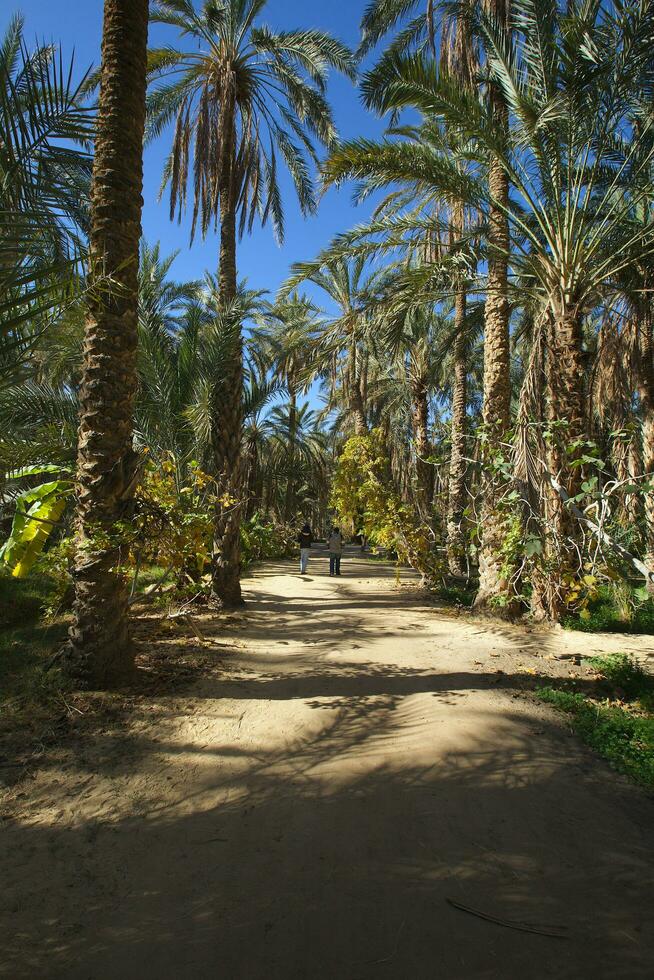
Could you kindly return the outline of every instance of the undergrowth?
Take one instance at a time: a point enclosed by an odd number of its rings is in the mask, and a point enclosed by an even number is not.
[[[638,634],[654,634],[654,599],[646,594],[645,590],[631,588],[625,583],[617,583],[610,586],[602,586],[597,590],[597,594],[589,603],[584,616],[570,615],[565,618],[562,625],[569,629],[587,632],[616,632]]]
[[[20,721],[34,722],[49,711],[53,701],[60,699],[67,687],[67,682],[59,669],[48,669],[53,654],[65,639],[67,627],[66,616],[59,616],[47,621],[43,618],[43,609],[48,607],[57,584],[48,576],[35,573],[24,579],[14,579],[6,572],[0,571],[0,698],[0,727],[4,728]]]
[[[642,785],[654,790],[654,677],[648,674],[626,654],[615,654],[605,657],[593,657],[585,661],[598,673],[597,692],[593,697],[565,688],[544,687],[537,692],[539,698],[571,716],[574,729],[581,738],[616,768],[629,776]]]
[[[457,585],[443,585],[435,590],[435,595],[440,599],[449,604],[456,606],[462,606],[468,608],[472,607],[476,593],[475,588],[467,588]]]

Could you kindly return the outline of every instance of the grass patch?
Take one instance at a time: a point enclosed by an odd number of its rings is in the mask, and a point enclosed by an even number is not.
[[[589,658],[587,662],[599,675],[597,696],[592,697],[570,690],[548,686],[537,691],[538,698],[571,716],[574,729],[581,738],[617,769],[649,789],[654,789],[654,679],[624,653],[609,656]]]

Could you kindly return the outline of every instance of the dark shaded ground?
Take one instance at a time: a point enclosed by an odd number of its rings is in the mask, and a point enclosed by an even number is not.
[[[15,978],[240,978],[244,980],[321,978],[643,978],[652,976],[652,801],[592,757],[547,710],[514,695],[538,664],[559,673],[572,668],[576,655],[564,637],[492,628],[430,611],[416,594],[392,591],[393,570],[350,566],[350,577],[336,583],[317,574],[300,586],[285,565],[247,583],[252,606],[232,621],[201,620],[208,674],[185,694],[166,691],[138,701],[129,724],[79,736],[19,789],[1,833],[3,959],[0,975]],[[449,906],[447,898],[495,917],[566,935],[563,939],[517,931]],[[182,645],[175,635],[157,642],[179,658]]]

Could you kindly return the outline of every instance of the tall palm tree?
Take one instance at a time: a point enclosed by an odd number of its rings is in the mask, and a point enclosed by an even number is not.
[[[288,460],[284,517],[287,522],[294,516],[296,479],[294,474],[295,436],[299,434],[300,417],[297,404],[298,394],[302,389],[306,390],[313,375],[312,362],[313,358],[312,343],[318,310],[308,298],[300,296],[295,292],[286,299],[277,303],[268,312],[264,329],[257,330],[253,338],[260,352],[268,362],[273,377],[288,393]]]
[[[74,618],[70,629],[67,661],[70,671],[94,687],[120,682],[132,671],[134,652],[128,629],[127,595],[122,577],[114,570],[121,550],[115,527],[125,516],[135,484],[137,457],[132,448],[133,407],[137,384],[136,361],[138,310],[138,260],[141,229],[142,153],[145,118],[148,0],[105,0],[101,76],[91,194],[90,275],[92,282],[110,274],[112,287],[102,285],[91,293],[85,333],[78,449],[77,490],[78,545],[74,571],[75,585]]]
[[[394,403],[398,409],[404,404],[410,418],[410,429],[412,442],[411,467],[413,478],[412,496],[422,518],[428,521],[432,506],[434,479],[433,468],[428,458],[431,454],[430,427],[430,404],[433,391],[439,378],[439,365],[434,357],[437,336],[443,321],[435,312],[432,304],[414,306],[412,293],[403,291],[402,270],[391,268],[380,284],[377,295],[370,300],[372,346],[377,362],[384,366],[383,376],[369,379],[370,399],[388,401],[384,408],[388,411]]]
[[[653,13],[648,5],[616,16],[599,2],[589,11],[564,17],[553,2],[546,7],[534,0],[514,0],[515,18],[507,28],[501,20],[480,16],[479,29],[486,45],[488,78],[511,108],[509,133],[501,114],[439,73],[432,59],[418,56],[389,58],[384,67],[386,79],[379,97],[382,107],[394,110],[412,106],[429,118],[439,118],[468,137],[481,164],[498,160],[515,192],[502,207],[496,190],[482,174],[463,174],[442,154],[436,156],[429,144],[354,141],[339,148],[325,166],[328,181],[357,176],[378,184],[397,177],[436,186],[483,210],[490,227],[496,208],[510,224],[516,245],[510,256],[514,272],[551,324],[548,358],[551,419],[565,429],[570,452],[556,439],[548,468],[561,479],[552,527],[561,547],[549,608],[549,615],[559,615],[564,597],[563,568],[574,561],[574,521],[562,499],[577,494],[582,474],[577,460],[587,432],[583,322],[600,297],[609,295],[622,270],[649,257],[653,245],[651,220],[638,224],[632,220],[634,209],[650,190],[643,176],[650,173],[653,150],[648,125],[641,132],[625,125],[634,88],[649,92],[653,62],[645,41]],[[501,542],[497,540],[481,571],[500,586],[489,598],[503,594]],[[411,222],[368,226],[367,233],[424,229],[414,215]],[[511,380],[503,368],[497,375],[498,392],[491,404],[507,403]],[[341,243],[340,254],[355,243],[361,255],[361,231]],[[584,38],[589,30],[595,47],[594,59],[586,59]],[[505,410],[485,417],[499,433]],[[500,258],[504,250],[489,231],[490,247]],[[486,370],[485,391],[493,380]]]
[[[379,65],[367,77],[364,88],[368,103],[378,105],[387,83],[387,65],[399,54],[409,51],[435,51],[435,37],[440,30],[440,68],[442,77],[451,80],[456,88],[476,95],[478,68],[474,34],[471,29],[475,4],[465,0],[454,4],[424,0],[373,0],[366,9],[362,22],[363,50],[367,50],[410,14],[412,19],[405,23]],[[508,265],[510,244],[507,211],[509,196],[509,178],[497,156],[492,151],[487,158],[489,191],[487,274],[484,333],[484,396],[483,415],[488,445],[496,445],[506,434],[510,425],[510,371]],[[484,496],[480,558],[480,586],[476,601],[478,609],[495,600],[507,590],[500,571],[502,562],[499,558],[504,531],[502,517],[498,514],[494,482],[487,478]],[[490,77],[487,81],[487,100],[499,133],[506,134],[508,125],[508,109],[503,89]],[[491,20],[504,28],[508,26],[510,0],[482,0]],[[454,444],[454,498],[460,499],[462,478],[458,447]],[[460,541],[450,549],[450,562],[456,575],[462,571],[455,556],[460,549]],[[449,523],[451,534],[459,539],[460,521],[452,514]],[[464,296],[458,295],[458,316],[463,316]],[[462,202],[454,200],[454,217],[462,213]],[[459,333],[459,353],[463,350],[463,334]],[[464,422],[464,415],[458,410],[456,422]],[[459,363],[459,376],[464,371]]]
[[[280,159],[290,174],[304,214],[315,210],[315,194],[308,163],[317,161],[314,141],[330,147],[336,135],[325,90],[330,67],[354,77],[354,58],[345,46],[327,34],[316,30],[277,32],[258,22],[268,0],[209,0],[198,10],[192,0],[161,0],[153,6],[153,20],[175,27],[195,45],[191,50],[164,48],[150,52],[150,78],[163,80],[150,92],[148,136],[155,137],[173,120],[175,125],[172,149],[164,173],[164,184],[170,184],[170,218],[185,208],[188,183],[193,183],[192,236],[198,224],[204,236],[215,224],[220,226],[219,278],[221,302],[229,304],[237,293],[236,235],[251,230],[257,216],[264,225],[269,216],[279,241],[283,238],[283,212],[278,177]],[[216,602],[227,607],[242,603],[239,579],[239,507],[233,504],[239,497],[243,373],[241,348],[237,344],[230,365],[229,378],[215,406],[214,469],[231,504],[216,514],[212,593]],[[190,163],[191,143],[193,147],[192,175]]]
[[[463,518],[466,505],[467,438],[467,393],[468,339],[466,329],[467,293],[465,288],[458,288],[455,295],[453,359],[451,442],[448,495],[447,532],[448,566],[451,574],[460,577],[466,575],[465,550],[465,534],[463,528]]]
[[[307,502],[314,502],[320,495],[321,486],[325,483],[326,453],[326,436],[315,411],[310,408],[308,401],[298,404],[289,402],[273,406],[267,418],[272,460],[277,475],[276,480],[279,490],[278,506],[280,515],[287,522],[292,522]]]
[[[76,81],[73,60],[67,66],[54,45],[39,45],[31,51],[25,47],[22,17],[14,16],[0,42],[0,376],[3,383],[16,381],[40,336],[57,322],[63,311],[83,289],[81,276],[88,216],[88,185],[91,169],[89,146],[94,116],[82,97],[86,76]]]
[[[448,566],[452,576],[463,577],[466,573],[465,551],[466,547],[463,519],[466,503],[466,477],[467,471],[466,454],[467,404],[467,355],[469,347],[466,326],[466,315],[468,302],[466,278],[463,270],[459,270],[455,280],[454,309],[453,375],[451,409],[451,449],[448,486],[447,537]],[[478,65],[477,53],[469,22],[470,1],[464,0],[458,6],[457,15],[448,14],[442,21],[440,56],[441,72],[470,93],[474,90]],[[466,221],[466,202],[458,197],[451,202],[451,223],[450,248],[454,249],[464,236]],[[458,134],[456,130],[449,134],[456,147]]]
[[[285,288],[286,292],[304,280],[319,287],[338,309],[338,315],[326,317],[316,329],[316,359],[323,364],[322,375],[330,378],[333,393],[340,379],[351,427],[356,435],[364,435],[368,432],[367,405],[367,360],[366,337],[368,329],[368,301],[377,274],[370,274],[366,267],[366,260],[355,257],[351,260],[342,257],[332,261],[294,264]]]

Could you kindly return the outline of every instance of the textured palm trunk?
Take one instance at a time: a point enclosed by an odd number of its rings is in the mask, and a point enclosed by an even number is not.
[[[91,218],[89,280],[92,288],[85,328],[83,371],[81,381],[77,473],[77,549],[74,568],[75,598],[66,659],[68,670],[88,686],[103,687],[119,683],[132,673],[134,654],[128,628],[128,599],[124,578],[115,570],[121,556],[116,526],[128,511],[136,480],[136,456],[132,448],[132,420],[137,381],[136,373],[139,241],[141,233],[142,151],[145,115],[148,0],[105,0],[100,94],[91,191]],[[110,275],[111,284],[101,280]]]
[[[582,317],[576,309],[563,308],[555,311],[548,358],[549,417],[554,421],[567,423],[564,433],[553,435],[548,450],[548,467],[550,472],[561,485],[569,497],[573,497],[579,492],[583,478],[582,468],[572,465],[583,450],[569,451],[570,446],[587,436],[584,383],[585,373],[582,344]],[[578,523],[565,505],[559,493],[549,484],[545,514],[547,523],[546,550],[550,569],[542,601],[546,616],[553,621],[558,621],[565,609],[566,590],[565,581],[569,575],[579,576],[579,553],[575,547],[581,531]]]
[[[418,378],[412,383],[413,407],[413,427],[415,454],[416,498],[420,510],[424,516],[429,512],[433,494],[433,466],[425,460],[430,455],[431,449],[429,439],[429,415],[428,390],[424,379]]]
[[[250,518],[253,514],[255,510],[256,496],[256,489],[258,484],[259,468],[258,448],[255,440],[249,447],[247,453],[247,479],[245,512],[246,518]]]
[[[501,206],[492,205],[489,211],[489,243],[488,282],[484,318],[484,374],[483,419],[490,451],[498,450],[510,427],[510,366],[508,272],[509,233],[507,220]],[[503,569],[504,559],[501,553],[506,531],[504,518],[497,505],[502,489],[487,469],[484,476],[481,521],[481,543],[479,557],[479,588],[475,603],[477,610],[488,608],[507,609],[509,583]],[[492,197],[499,205],[508,206],[509,194],[508,178],[498,161],[492,159],[489,170],[489,186]],[[506,121],[506,110],[498,96],[494,93],[496,115],[502,120]]]
[[[364,436],[368,434],[368,427],[365,407],[358,367],[358,354],[355,340],[350,345],[348,372],[349,382],[349,395],[350,411],[354,424],[355,435]]]
[[[297,422],[296,397],[295,390],[291,388],[289,399],[289,450],[287,460],[287,481],[285,497],[284,516],[287,523],[290,523],[294,516],[295,500],[295,476],[294,469],[295,449]]]
[[[463,528],[463,516],[466,504],[466,427],[467,381],[466,342],[464,330],[466,314],[466,293],[464,289],[459,289],[455,298],[455,327],[456,335],[453,352],[454,372],[452,391],[451,449],[449,473],[447,530],[447,552],[449,571],[453,576],[464,577],[467,573],[465,554],[465,536]]]
[[[544,472],[530,499],[528,483],[522,482],[522,497],[528,504],[524,522],[525,529],[530,528],[533,534],[538,536],[542,549],[542,557],[535,558],[530,564],[529,573],[531,584],[531,614],[536,621],[548,620],[551,601],[551,579],[547,571],[550,564],[557,564],[552,552],[552,537],[547,529],[551,526],[553,509],[561,502]],[[555,422],[555,407],[552,386],[555,367],[552,362],[552,352],[554,341],[554,327],[551,309],[543,325],[543,350],[541,366],[544,382],[543,391],[538,393],[539,403],[536,409],[536,422]],[[537,436],[537,458],[542,459],[550,472],[556,472],[554,454],[557,447],[550,441],[546,441],[542,430]]]
[[[643,470],[642,433],[638,427],[634,427],[629,439],[628,454],[628,479],[634,483],[642,478]],[[642,499],[639,494],[635,493],[627,495],[626,507],[628,518],[632,528],[640,525],[642,514]]]
[[[629,432],[613,437],[611,444],[611,459],[616,478],[621,483],[625,484],[629,482],[629,461],[632,436]],[[628,526],[630,519],[630,499],[633,495],[621,493],[616,515],[619,520],[623,525]],[[621,428],[621,422],[624,426],[624,419],[618,420],[614,419],[613,424],[616,428]]]
[[[239,331],[233,346],[229,361],[225,366],[225,379],[216,397],[212,427],[212,444],[215,472],[219,487],[220,499],[215,509],[212,563],[212,601],[222,608],[234,608],[243,604],[240,583],[241,558],[240,537],[242,481],[240,453],[243,421],[242,409],[243,365],[242,339]],[[233,177],[235,136],[234,129],[234,104],[225,107],[225,127],[224,140],[225,152],[230,164],[223,167],[220,191],[220,242],[219,275],[220,302],[223,309],[228,308],[237,295],[236,248],[236,197]]]
[[[639,392],[642,408],[642,472],[651,483],[654,478],[654,339],[653,334],[654,320],[649,302],[642,318],[640,328],[642,332],[640,350],[641,355]],[[654,572],[654,492],[650,491],[645,494],[644,501],[645,531],[645,555],[644,560],[649,570]],[[654,593],[654,586],[650,583],[648,587],[650,592]]]

